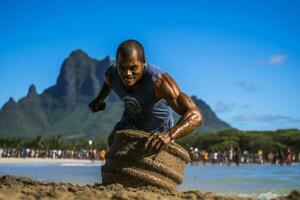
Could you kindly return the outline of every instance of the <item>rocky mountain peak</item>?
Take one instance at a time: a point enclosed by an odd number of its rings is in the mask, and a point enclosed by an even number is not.
[[[5,111],[14,110],[14,109],[17,105],[16,101],[12,98],[14,97],[10,97],[8,101],[4,104],[1,110],[1,111]]]
[[[27,96],[37,96],[36,86],[33,84],[31,84],[28,90],[28,92]]]
[[[53,97],[61,99],[62,105],[75,105],[77,102],[86,103],[96,96],[99,93],[100,87],[103,82],[103,78],[105,70],[111,65],[111,60],[109,56],[107,56],[101,60],[97,60],[88,56],[84,51],[79,49],[70,53],[70,54],[64,61],[61,68],[57,81],[55,85],[45,90],[45,93]]]
[[[110,63],[111,63],[112,60],[109,55],[105,56],[101,61],[101,62]]]
[[[15,104],[16,103],[14,99],[12,98],[14,97],[10,97],[7,103],[10,104]]]
[[[88,57],[88,56],[83,50],[79,49],[72,51],[69,56],[69,58],[73,58],[76,57],[74,58],[83,57]]]
[[[192,99],[200,110],[203,116],[203,125],[199,128],[197,129],[203,132],[215,132],[219,130],[231,129],[230,128],[232,127],[230,125],[218,118],[209,105],[207,104],[202,100],[193,95],[194,96],[191,96]],[[211,128],[212,126],[213,128],[213,129]]]

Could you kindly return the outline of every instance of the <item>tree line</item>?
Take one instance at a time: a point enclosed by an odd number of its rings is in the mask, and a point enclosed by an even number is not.
[[[40,149],[52,149],[71,150],[92,149],[107,149],[107,146],[106,139],[102,138],[100,138],[96,140],[93,140],[90,144],[90,140],[85,138],[73,139],[68,139],[64,138],[60,135],[56,135],[48,138],[46,138],[40,135],[39,135],[33,139],[12,138],[10,139],[0,139],[0,148],[14,148],[19,149],[23,148]]]
[[[206,133],[200,134],[196,132],[191,133],[185,137],[178,140],[177,142],[185,148],[196,147],[200,149],[212,152],[221,151],[227,150],[230,146],[239,148],[242,150],[246,150],[251,153],[255,153],[260,150],[267,152],[282,151],[286,151],[288,147],[294,152],[300,152],[300,130],[294,129],[287,129],[272,131],[242,131],[235,129],[228,129],[230,130],[221,131],[217,133]]]
[[[284,151],[288,148],[295,152],[300,152],[300,130],[294,129],[288,129],[272,131],[242,131],[235,129],[231,129],[213,133],[199,133],[195,131],[184,137],[175,141],[185,148],[196,147],[200,149],[213,152],[218,151],[223,151],[231,147],[235,147],[255,153],[259,150],[266,152],[279,151]],[[52,136],[47,138],[40,135],[32,139],[13,138],[9,139],[0,139],[0,148],[24,148],[47,149],[66,149],[70,150],[89,149],[91,148],[96,149],[107,149],[107,143],[106,138],[101,138],[92,141],[91,145],[88,139],[84,138],[74,139],[66,139],[59,135]]]

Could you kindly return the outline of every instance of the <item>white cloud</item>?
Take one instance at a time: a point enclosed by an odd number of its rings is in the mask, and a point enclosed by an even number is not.
[[[290,116],[278,115],[267,115],[249,114],[243,114],[233,117],[233,120],[241,122],[253,121],[264,122],[281,121],[294,122],[292,123],[299,122],[300,120],[298,119],[296,119]]]
[[[227,103],[217,102],[215,108],[215,112],[219,113],[223,113],[232,111],[232,110],[235,106],[235,104],[233,103]]]
[[[254,92],[258,90],[258,86],[254,85],[255,84],[248,83],[244,81],[236,81],[234,84],[242,89],[247,92]]]
[[[273,55],[266,59],[259,59],[255,61],[255,64],[261,64],[274,65],[283,64],[288,58],[288,56],[284,54],[277,54]]]

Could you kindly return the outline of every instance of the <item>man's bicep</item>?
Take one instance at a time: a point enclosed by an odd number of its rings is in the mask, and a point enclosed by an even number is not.
[[[180,106],[179,101],[178,101],[181,94],[182,93],[179,87],[173,78],[166,73],[162,74],[159,81],[160,81],[159,86],[157,89],[158,93],[159,93],[159,97],[165,99],[170,107],[176,112],[179,114],[183,114],[184,110],[182,106]]]
[[[184,111],[189,110],[195,110],[195,109],[197,110],[198,109],[196,105],[192,99],[186,94],[183,92],[182,91],[177,99],[177,102],[179,106],[179,107],[184,108]]]
[[[180,93],[177,98],[171,99],[168,101],[167,99],[167,101],[169,105],[177,114],[182,115],[185,113],[188,108],[187,107],[184,101],[181,100],[184,93],[180,92]]]

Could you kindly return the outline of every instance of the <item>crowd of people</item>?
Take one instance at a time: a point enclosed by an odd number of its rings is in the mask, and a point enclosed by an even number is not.
[[[48,150],[43,149],[23,148],[19,149],[13,148],[0,148],[0,158],[39,158],[60,159],[82,159],[99,160],[103,160],[105,159],[106,151],[103,149],[98,150],[96,149],[67,150],[62,150],[58,149]]]
[[[300,152],[297,154],[293,154],[289,148],[285,151],[280,151],[264,153],[262,150],[258,150],[257,153],[250,153],[247,150],[241,151],[239,147],[230,147],[224,151],[211,151],[211,152],[204,150],[200,150],[197,148],[191,147],[189,152],[191,159],[191,163],[195,165],[211,163],[212,164],[227,165],[236,164],[238,167],[240,163],[244,163],[249,164],[255,163],[262,164],[266,163],[277,164],[290,164],[293,162],[300,162]]]
[[[264,153],[262,150],[258,150],[257,153],[250,153],[246,150],[242,151],[237,147],[230,147],[224,151],[212,151],[200,150],[197,148],[191,147],[189,150],[191,160],[191,164],[195,165],[211,163],[211,164],[228,165],[234,164],[238,166],[240,163],[244,163],[249,164],[254,163],[265,164],[263,163],[282,164],[290,164],[293,162],[300,162],[300,151],[298,154],[292,153],[290,149],[287,149],[285,152],[281,151]],[[105,160],[106,153],[107,153],[105,149],[92,149],[70,150],[62,150],[58,149],[48,150],[43,149],[23,148],[19,149],[13,148],[0,148],[0,158],[37,158],[60,159],[78,159],[101,160]]]

